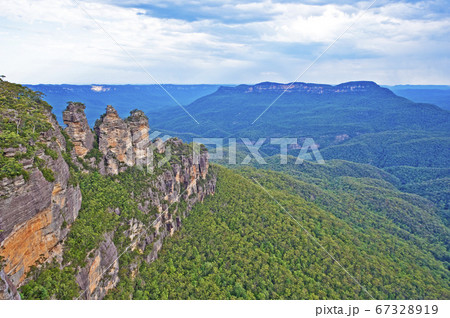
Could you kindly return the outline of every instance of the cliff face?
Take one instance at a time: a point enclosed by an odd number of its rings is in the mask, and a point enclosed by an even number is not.
[[[30,298],[41,297],[43,289],[48,297],[57,297],[47,283],[38,287],[38,294],[33,294],[40,274],[48,270],[65,271],[73,276],[64,275],[65,288],[70,288],[70,297],[86,299],[103,299],[130,275],[132,280],[138,275],[141,262],[151,262],[156,259],[165,239],[179,229],[194,204],[204,201],[205,196],[215,194],[216,177],[209,172],[208,155],[204,149],[195,163],[190,147],[178,139],[156,140],[154,145],[150,142],[148,119],[142,111],[135,110],[123,121],[112,106],[108,106],[106,112],[96,124],[94,136],[84,114],[85,105],[70,102],[63,114],[66,136],[50,111],[51,107],[40,99],[40,95],[18,85],[0,81],[0,96],[13,96],[9,105],[0,104],[0,112],[4,120],[0,122],[0,160],[2,164],[0,174],[0,299],[19,299],[18,287]],[[119,256],[132,251],[131,261],[122,264]],[[112,203],[110,191],[120,191],[120,199]],[[99,188],[92,194],[97,182],[104,182],[110,188]],[[118,190],[116,186],[121,180],[125,183]],[[150,170],[144,170],[152,159]],[[89,210],[89,201],[96,206]],[[37,268],[28,276],[31,267]],[[87,201],[82,208],[82,199]]]
[[[340,84],[335,86],[322,84],[318,84],[297,82],[284,84],[269,82],[264,82],[254,85],[241,85],[234,87],[220,87],[218,91],[227,92],[258,93],[271,92],[278,94],[283,93],[291,93],[295,92],[300,93],[318,95],[326,94],[349,93],[355,93],[373,91],[381,91],[385,93],[389,92],[389,91],[377,85],[376,83],[367,81],[357,81],[355,82],[351,82]]]
[[[81,203],[80,188],[69,185],[69,169],[60,152],[65,150],[65,140],[55,119],[48,112],[47,120],[51,125],[51,129],[40,135],[38,142],[53,152],[53,157],[49,155],[42,149],[37,149],[34,157],[21,159],[20,162],[30,175],[27,181],[22,175],[12,178],[2,178],[0,185],[0,195],[1,199],[0,210],[0,253],[4,260],[4,273],[13,285],[20,285],[24,280],[31,266],[35,265],[37,261],[43,261],[61,254],[61,244],[68,232],[70,225],[77,216]],[[36,161],[44,165],[53,172],[54,180],[50,181],[46,179],[40,169],[36,165]],[[2,149],[4,157],[12,157],[23,152],[20,148],[14,148]]]
[[[182,225],[183,219],[188,216],[194,204],[202,202],[209,195],[213,195],[215,191],[216,179],[214,175],[208,173],[209,165],[207,152],[200,154],[198,162],[194,162],[192,156],[187,154],[178,156],[177,163],[171,164],[171,167],[160,172],[139,196],[135,196],[135,200],[140,202],[139,209],[144,215],[153,215],[147,223],[135,218],[129,219],[123,231],[117,230],[105,235],[104,239],[98,248],[91,253],[86,262],[86,266],[79,270],[77,281],[82,290],[81,299],[103,299],[109,290],[114,289],[121,279],[119,274],[120,270],[130,274],[133,280],[139,271],[140,263],[144,261],[150,263],[156,260],[166,238],[174,234]],[[124,268],[120,268],[118,254],[121,254],[113,241],[113,237],[126,237],[130,242],[124,252],[136,252],[144,257],[134,259]],[[169,140],[163,143],[162,154],[166,151],[178,152],[187,146],[179,140]],[[112,212],[120,215],[120,208]]]
[[[112,240],[115,233],[107,233],[100,245],[87,260],[87,265],[79,270],[76,277],[76,280],[82,291],[79,297],[81,299],[103,299],[109,290],[115,287],[119,281],[118,273],[119,269],[118,251]]]
[[[3,270],[0,270],[0,300],[20,300],[20,296],[15,286],[8,277]]]
[[[93,147],[94,138],[93,134],[89,128],[88,122],[84,112],[85,106],[80,103],[69,103],[66,109],[63,113],[63,120],[67,127],[65,130],[67,134],[71,137],[76,155],[83,158]]]
[[[149,135],[149,130],[148,119],[143,111],[135,110],[130,113],[132,114],[125,120],[128,126],[130,132],[133,150],[133,165],[143,166],[146,162],[147,158],[147,151],[150,144]]]

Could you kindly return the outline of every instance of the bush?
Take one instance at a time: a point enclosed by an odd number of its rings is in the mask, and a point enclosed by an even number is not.
[[[23,167],[23,165],[18,162],[15,158],[11,158],[5,157],[2,155],[0,155],[0,179],[7,178],[13,178],[17,176],[22,175],[26,181],[27,180],[29,179],[29,174]]]
[[[56,180],[55,179],[54,172],[50,169],[46,167],[42,168],[40,168],[40,170],[42,173],[44,177],[48,182],[52,182]]]

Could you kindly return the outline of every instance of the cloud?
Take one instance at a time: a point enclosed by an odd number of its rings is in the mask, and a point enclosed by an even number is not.
[[[450,75],[445,74],[442,65],[448,65],[450,19],[445,1],[378,1],[372,9],[363,13],[369,2],[311,0],[300,3],[293,1],[241,1],[227,0],[219,1],[169,0],[163,1],[117,0],[77,1],[106,30],[107,34],[72,0],[3,0],[0,4],[0,46],[0,73],[6,74],[9,80],[26,83],[154,83],[140,68],[115,42],[124,48],[161,83],[251,83],[268,80],[289,82],[293,80],[331,43],[350,25],[355,24],[300,80],[307,81],[336,83],[351,79],[372,79],[384,84],[410,83],[421,84],[450,84]]]

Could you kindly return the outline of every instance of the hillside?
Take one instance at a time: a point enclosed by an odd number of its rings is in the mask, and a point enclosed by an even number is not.
[[[245,171],[245,178],[235,172],[219,167],[214,167],[218,172],[217,194],[194,208],[183,229],[170,240],[157,261],[149,265],[144,264],[132,289],[136,290],[133,297],[139,299],[357,299],[381,298],[386,299],[449,298],[449,275],[446,263],[438,260],[425,248],[429,246],[421,237],[414,239],[383,215],[377,215],[367,207],[355,207],[347,211],[349,220],[339,219],[328,206],[323,204],[324,197],[318,199],[319,203],[309,197],[299,196],[297,186],[289,181],[284,174],[254,170]],[[362,288],[317,244],[316,240],[335,257],[367,291]],[[357,198],[349,193],[349,200],[335,196],[344,207],[343,212],[357,202]],[[305,184],[311,192],[316,193],[315,187]],[[269,193],[259,186],[256,181],[266,188]],[[360,218],[360,222],[354,224],[354,220]],[[311,239],[306,230],[316,239]],[[371,217],[374,223],[367,222]]]
[[[367,163],[380,167],[396,165],[425,166],[441,167],[448,166],[450,143],[450,112],[430,104],[415,103],[396,95],[389,90],[371,82],[351,82],[334,86],[318,84],[295,83],[287,92],[254,123],[255,119],[287,88],[289,84],[263,83],[252,86],[222,87],[216,92],[197,100],[185,108],[199,121],[200,125],[175,108],[166,112],[149,112],[150,123],[158,129],[187,140],[193,137],[219,137],[250,138],[255,141],[259,138],[290,137],[298,138],[300,143],[303,138],[312,137],[323,153],[325,160],[334,159],[341,159]],[[260,150],[269,156],[278,153],[279,146],[269,145],[267,141]],[[295,147],[288,151],[295,156],[298,151]]]
[[[43,101],[38,93],[19,85],[0,80],[0,142],[1,181],[0,193],[0,299],[101,299],[123,279],[120,274],[138,264],[119,265],[118,256],[127,251],[141,255],[138,262],[151,262],[155,260],[165,240],[181,227],[182,222],[194,205],[215,192],[215,178],[208,170],[209,165],[205,149],[200,150],[198,162],[193,161],[192,148],[176,139],[150,141],[147,119],[142,111],[134,110],[127,119],[120,118],[113,106],[108,106],[106,113],[97,121],[94,132],[89,126],[81,103],[69,103],[63,115],[67,127],[63,130],[58,124],[49,104]],[[149,157],[154,159],[151,166],[146,164]],[[165,160],[168,151],[171,157]]]
[[[423,103],[435,104],[443,109],[450,110],[450,86],[440,85],[398,85],[394,86],[385,86],[398,95],[409,99],[416,102]]]
[[[209,164],[207,148],[201,145],[195,161],[193,145],[176,138],[150,140],[152,128],[144,112],[134,108],[125,119],[110,104],[91,129],[85,112],[90,107],[78,102],[69,102],[63,113],[64,129],[60,127],[50,105],[41,99],[41,95],[25,87],[0,80],[0,178],[0,299],[448,299],[450,295],[450,235],[448,225],[448,161],[438,162],[447,113],[432,106],[422,107],[400,98],[399,109],[420,111],[426,120],[413,120],[410,127],[429,129],[428,135],[424,130],[407,131],[409,118],[398,118],[396,129],[362,134],[349,139],[347,148],[342,145],[331,145],[323,150],[325,156],[332,151],[350,156],[353,161],[329,160],[321,164],[306,161],[299,166],[291,156],[283,165],[277,156],[266,157],[267,164],[250,166]],[[334,86],[298,85],[285,109],[296,109],[298,94],[309,101],[316,99],[316,112],[327,98],[337,103],[354,99],[354,104],[341,119],[351,121],[351,115],[364,97],[373,108],[376,101],[398,99],[392,93],[371,83]],[[407,145],[429,137],[435,159],[411,158]],[[378,137],[381,146],[398,155],[393,159],[387,154],[381,170],[370,148],[357,147]],[[263,84],[256,99],[265,100],[273,84]],[[250,86],[238,86],[238,94],[246,94]],[[365,126],[373,130],[383,123],[375,121]],[[382,134],[398,137],[383,142]],[[223,88],[218,91],[235,91],[235,88]]]

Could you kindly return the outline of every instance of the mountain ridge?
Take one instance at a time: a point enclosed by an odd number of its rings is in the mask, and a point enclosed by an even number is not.
[[[303,92],[313,94],[339,93],[358,92],[362,92],[375,89],[382,89],[382,87],[373,81],[352,81],[334,85],[315,83],[298,82],[282,83],[266,81],[267,82],[262,82],[252,85],[242,84],[234,87],[220,86],[216,92],[243,92],[247,93],[268,91],[275,92],[284,92],[288,93],[293,92]]]

